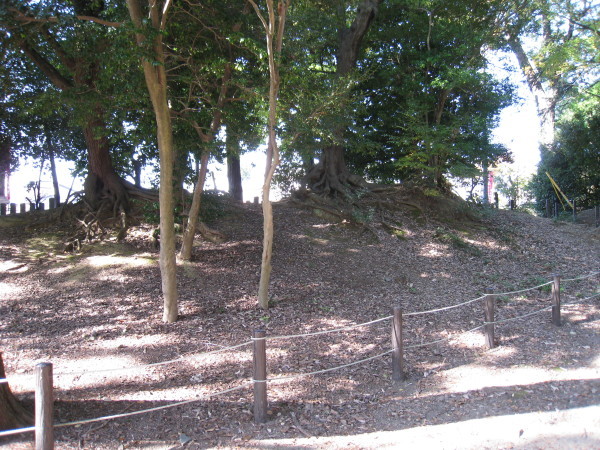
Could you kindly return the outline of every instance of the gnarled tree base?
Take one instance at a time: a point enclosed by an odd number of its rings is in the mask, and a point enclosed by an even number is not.
[[[64,249],[67,252],[79,251],[84,241],[90,241],[104,238],[110,229],[116,230],[118,241],[126,237],[129,226],[136,221],[132,215],[131,200],[136,199],[154,202],[158,202],[158,192],[142,188],[122,179],[116,173],[102,179],[91,173],[85,180],[84,189],[85,194],[84,203],[76,218],[77,226],[77,232],[66,241]]]

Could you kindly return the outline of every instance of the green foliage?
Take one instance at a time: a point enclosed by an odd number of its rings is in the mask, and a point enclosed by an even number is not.
[[[587,95],[570,105],[559,122],[556,143],[553,151],[544,154],[537,173],[531,183],[530,188],[536,199],[537,208],[541,211],[545,208],[545,200],[558,198],[545,172],[549,173],[569,199],[575,199],[580,207],[589,208],[600,203],[600,101],[598,97],[600,93],[600,88],[596,87]]]

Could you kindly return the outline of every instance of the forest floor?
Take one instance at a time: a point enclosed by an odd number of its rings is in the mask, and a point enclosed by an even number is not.
[[[54,363],[55,414],[57,449],[179,448],[373,448],[428,445],[439,448],[600,448],[600,228],[534,217],[523,212],[494,210],[477,213],[423,198],[397,202],[387,196],[386,228],[373,221],[368,227],[334,222],[288,202],[275,203],[275,240],[271,289],[272,307],[267,311],[257,309],[256,298],[261,256],[262,218],[259,206],[228,204],[211,226],[229,237],[224,243],[210,243],[198,238],[193,260],[177,267],[181,319],[172,324],[163,324],[160,274],[150,226],[135,227],[123,243],[111,238],[84,246],[79,253],[62,253],[62,243],[70,232],[59,223],[45,224],[42,216],[30,215],[24,219],[0,218],[0,344],[11,389],[25,402],[31,404],[35,363]],[[400,305],[406,314],[459,304],[480,297],[487,287],[498,293],[534,288],[525,292],[497,296],[497,320],[529,316],[496,324],[496,348],[487,349],[482,328],[484,316],[482,300],[449,310],[404,317],[406,381],[392,381],[390,354],[340,369],[310,376],[299,375],[345,365],[389,351],[391,344],[390,319],[329,334],[267,340],[268,379],[289,378],[268,383],[268,422],[258,425],[252,422],[252,331],[260,327],[271,337],[336,329],[388,317],[393,306]],[[551,324],[551,295],[548,283],[556,272],[562,276],[562,327]],[[155,408],[194,399],[200,400],[144,414],[76,425],[71,422]],[[0,439],[0,448],[32,448],[32,433]],[[240,347],[213,354],[208,352],[246,343]]]

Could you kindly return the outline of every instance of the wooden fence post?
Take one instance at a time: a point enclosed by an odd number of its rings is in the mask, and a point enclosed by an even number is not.
[[[5,216],[7,211],[6,204],[2,203],[1,205],[0,203],[0,214],[1,216]]]
[[[54,446],[53,415],[53,386],[52,363],[40,363],[35,366],[35,446],[36,450],[52,450]]]
[[[16,204],[14,203],[10,203],[10,214],[12,215],[16,215]]]
[[[25,203],[21,203],[20,206],[20,213],[22,214],[26,213],[26,205]]]
[[[259,205],[259,197],[255,196],[254,199],[254,205]]]
[[[486,337],[486,343],[489,349],[494,348],[494,327],[495,303],[495,295],[493,295],[491,289],[486,289],[486,294],[484,298],[485,302],[485,322],[484,329]]]
[[[49,209],[55,209],[56,205],[56,202],[55,197],[50,197],[49,200]]]
[[[253,409],[254,415],[254,422],[258,424],[267,422],[267,410],[268,406],[267,399],[267,386],[266,351],[265,330],[254,330],[253,337],[253,344],[254,356],[253,360],[254,372],[254,405]]]
[[[573,210],[573,221],[574,223],[577,222],[576,202],[576,200],[575,199],[572,200]]]
[[[401,381],[405,379],[404,372],[403,345],[402,331],[403,325],[402,309],[398,306],[393,307],[392,336],[392,346],[393,350],[392,355],[392,379],[395,381]]]
[[[600,206],[596,205],[595,208],[595,225],[596,227],[600,227]]]
[[[560,287],[560,275],[555,274],[553,278],[552,291],[552,297],[553,301],[552,310],[552,321],[554,325],[559,326],[561,325],[561,313],[560,306],[561,308]]]
[[[559,217],[559,202],[555,200],[554,205],[554,217],[557,218]]]

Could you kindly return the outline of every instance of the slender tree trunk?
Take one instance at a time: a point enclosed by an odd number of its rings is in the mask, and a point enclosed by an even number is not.
[[[273,214],[272,204],[269,197],[272,178],[280,160],[276,136],[277,112],[277,103],[280,84],[280,77],[277,57],[281,54],[286,16],[291,0],[279,0],[276,14],[273,0],[267,0],[268,19],[264,18],[256,4],[253,0],[249,0],[265,29],[269,64],[269,105],[267,158],[266,162],[265,177],[262,190],[263,198],[262,206],[263,212],[263,248],[258,295],[259,306],[264,309],[269,309],[269,297],[268,293],[271,273],[272,246],[274,237]]]
[[[190,260],[192,251],[194,238],[198,221],[198,216],[201,205],[201,199],[205,184],[207,167],[210,155],[209,151],[205,149],[202,153],[201,160],[202,166],[198,174],[198,181],[194,189],[193,199],[188,216],[189,218],[183,239],[182,248],[180,252],[180,259],[185,260]],[[198,123],[194,121],[193,126],[202,142],[206,145],[213,141],[222,123],[223,110],[232,73],[231,63],[227,63],[224,68],[219,95],[216,106],[214,110],[210,128],[208,133],[203,132]]]
[[[145,57],[141,59],[148,91],[154,108],[157,127],[157,138],[159,150],[160,170],[160,188],[159,193],[160,215],[160,266],[164,306],[163,311],[163,321],[171,323],[177,320],[178,312],[178,300],[176,280],[176,263],[174,221],[173,200],[173,171],[174,155],[173,136],[169,105],[167,98],[167,81],[164,63],[164,54],[162,46],[162,33],[166,24],[166,16],[169,3],[165,3],[163,11],[161,7],[162,2],[150,2],[149,17],[156,34],[153,38],[152,47],[153,56],[159,64],[155,64]],[[145,18],[139,0],[127,0],[127,4],[132,21],[138,28],[142,28],[142,22]],[[146,38],[142,33],[137,33],[136,38],[138,45],[144,45]]]
[[[33,414],[26,409],[15,397],[12,393],[7,383],[2,383],[0,386],[0,431],[15,429],[31,426],[33,423]],[[0,379],[6,378],[4,366],[1,352],[0,355]]]
[[[188,216],[188,223],[184,233],[181,250],[179,256],[181,260],[188,261],[191,259],[194,237],[196,233],[201,204],[202,194],[206,180],[207,169],[210,153],[208,150],[204,150],[201,157],[200,168],[198,172],[198,178],[194,190],[193,197]]]

